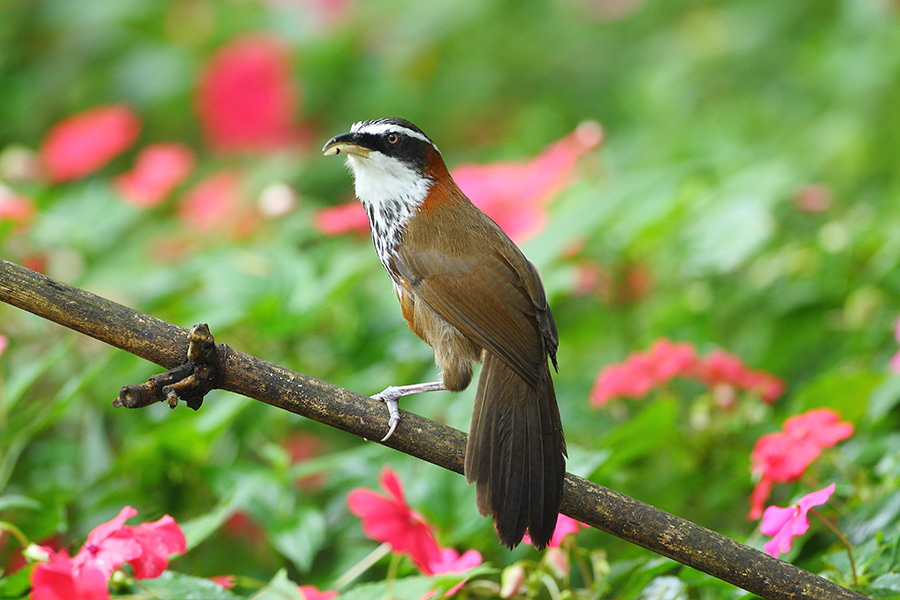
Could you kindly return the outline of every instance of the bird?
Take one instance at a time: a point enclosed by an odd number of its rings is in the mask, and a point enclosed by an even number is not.
[[[463,469],[468,484],[475,483],[477,508],[482,516],[492,518],[500,542],[511,549],[520,543],[526,531],[537,550],[548,546],[555,528],[564,486],[566,446],[548,358],[557,372],[558,333],[538,270],[494,221],[477,208],[455,184],[435,143],[417,126],[403,118],[381,118],[353,123],[349,132],[331,138],[323,148],[324,155],[344,155],[354,179],[355,194],[367,213],[371,235],[378,258],[389,275],[410,330],[434,349],[435,363],[442,369],[440,381],[390,387],[372,397],[385,401],[390,417],[387,441],[400,421],[398,398],[420,392],[443,390],[454,392],[465,390],[473,378],[473,362],[481,362]]]

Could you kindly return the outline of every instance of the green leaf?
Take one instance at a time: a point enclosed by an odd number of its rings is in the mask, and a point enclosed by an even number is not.
[[[195,547],[210,536],[213,532],[219,528],[232,513],[233,507],[230,498],[208,513],[207,513],[181,524],[182,530],[186,538],[187,544],[187,551]]]
[[[36,500],[23,495],[13,494],[0,496],[0,512],[7,510],[16,509],[39,510],[42,506],[40,502]]]
[[[157,578],[140,581],[139,587],[152,592],[152,597],[156,600],[238,600],[239,596],[208,579],[190,576],[171,571],[167,571]],[[147,598],[147,593],[143,590],[136,593],[123,596],[114,596],[121,598]]]
[[[873,371],[856,371],[852,372],[828,372],[804,385],[793,395],[800,412],[818,408],[831,408],[839,412],[844,419],[856,423],[861,422],[866,413],[872,392],[884,381],[884,375]]]
[[[318,510],[310,506],[300,508],[295,512],[290,520],[282,525],[273,529],[270,537],[272,544],[302,572],[307,572],[310,568],[315,557],[325,539],[325,520],[323,514]]]
[[[647,403],[633,418],[617,427],[603,438],[602,447],[610,449],[611,453],[607,461],[601,465],[600,472],[613,471],[633,461],[665,449],[675,434],[678,404],[675,398],[648,398],[638,402]]]
[[[374,598],[386,598],[390,588],[390,596],[396,600],[420,600],[424,594],[435,588],[435,582],[428,578],[421,575],[396,579],[390,582],[385,581],[374,583],[358,585],[346,592],[341,592],[340,600],[370,600]]]
[[[900,376],[894,376],[887,379],[872,392],[869,402],[868,410],[866,414],[866,419],[871,422],[876,423],[893,411],[900,402]]]
[[[285,569],[280,569],[265,588],[258,594],[254,596],[254,600],[305,600],[299,589],[298,584],[290,580],[287,576]]]
[[[8,576],[0,578],[0,598],[7,600],[22,598],[24,599],[30,588],[30,576],[31,568],[22,568]]]

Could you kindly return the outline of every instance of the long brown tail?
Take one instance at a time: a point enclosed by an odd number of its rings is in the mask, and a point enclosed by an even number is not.
[[[478,383],[465,460],[465,474],[468,482],[476,482],[477,505],[482,516],[492,516],[501,543],[511,548],[519,544],[527,529],[535,547],[541,549],[547,546],[554,531],[563,490],[566,449],[558,408],[549,368],[546,364],[536,386],[529,385],[502,361],[486,352]]]

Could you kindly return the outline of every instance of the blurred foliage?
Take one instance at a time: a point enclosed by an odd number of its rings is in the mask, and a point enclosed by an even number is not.
[[[863,593],[882,598],[899,597],[900,382],[885,367],[898,346],[891,333],[900,308],[900,9],[896,0],[716,0],[416,1],[6,0],[0,9],[0,184],[34,201],[37,214],[25,225],[0,220],[0,255],[41,268],[49,275],[184,326],[208,321],[217,341],[365,394],[435,376],[431,351],[406,329],[385,275],[365,237],[323,235],[313,226],[317,210],[351,199],[351,180],[339,161],[324,159],[317,149],[356,120],[385,116],[409,117],[437,140],[448,163],[526,160],[588,118],[603,124],[604,147],[581,160],[581,175],[554,201],[546,228],[521,246],[542,271],[560,334],[558,390],[573,472],[758,547],[764,540],[746,516],[750,490],[749,453],[759,435],[777,430],[786,417],[813,407],[831,406],[857,427],[853,438],[826,452],[801,483],[777,486],[771,502],[780,505],[836,480],[838,492],[826,508],[854,545]],[[148,519],[169,513],[186,528],[190,550],[171,567],[196,578],[227,574],[268,581],[283,567],[293,580],[326,589],[374,548],[345,506],[346,493],[355,486],[373,487],[385,463],[399,471],[411,505],[436,526],[443,545],[478,549],[494,567],[541,559],[531,548],[501,549],[462,478],[376,445],[228,393],[214,392],[199,412],[161,407],[115,412],[110,405],[120,386],[141,381],[156,367],[7,306],[0,306],[0,331],[10,342],[0,361],[0,520],[16,523],[29,537],[77,548],[90,529],[131,503]],[[194,107],[198,78],[216,48],[240,36],[264,33],[285,42],[298,95],[296,141],[273,151],[224,154],[209,150]],[[144,122],[139,144],[179,141],[197,153],[197,169],[165,204],[146,210],[122,202],[111,182],[133,162],[137,147],[88,178],[54,185],[14,172],[63,117],[111,102],[127,104]],[[655,392],[645,400],[592,409],[587,398],[598,369],[662,337],[729,351],[785,380],[789,391],[772,407],[748,396],[722,411],[709,391],[688,383]],[[593,580],[594,598],[642,598],[665,587],[673,598],[733,598],[735,589],[590,529],[576,536],[582,566],[563,582],[575,590]],[[286,183],[297,193],[297,208],[276,218],[262,216],[248,232],[198,231],[183,220],[178,203],[190,186],[223,168],[239,171],[251,208],[271,185]],[[809,534],[796,540],[788,560],[850,585],[848,559],[834,535],[814,522]],[[404,408],[466,430],[474,390],[457,395],[431,394],[404,400]],[[0,566],[13,559],[16,543],[0,539]],[[384,559],[362,578],[378,582],[392,566]]]

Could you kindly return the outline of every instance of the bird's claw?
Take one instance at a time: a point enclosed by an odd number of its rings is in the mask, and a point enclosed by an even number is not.
[[[373,396],[371,398],[383,401],[387,406],[389,413],[389,429],[386,435],[379,441],[385,442],[392,436],[400,420],[399,405],[398,401],[401,396],[397,391],[395,386],[390,386],[380,393]]]

